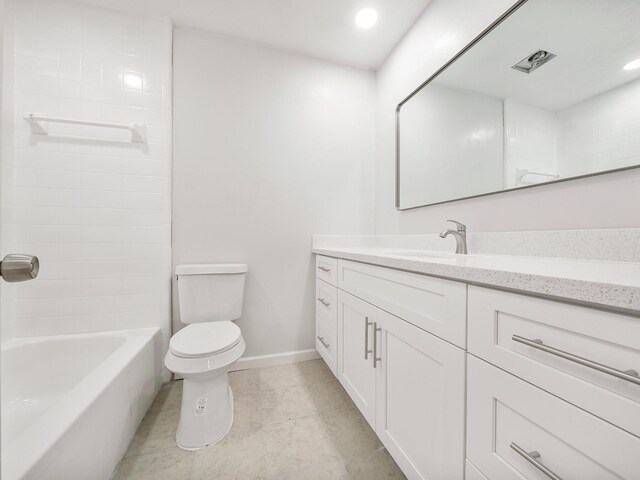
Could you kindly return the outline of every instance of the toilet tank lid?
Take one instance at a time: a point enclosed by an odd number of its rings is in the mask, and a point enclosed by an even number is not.
[[[219,274],[231,274],[244,273],[248,271],[248,268],[246,264],[234,263],[226,263],[224,264],[187,264],[177,265],[175,271],[176,275],[196,275]]]

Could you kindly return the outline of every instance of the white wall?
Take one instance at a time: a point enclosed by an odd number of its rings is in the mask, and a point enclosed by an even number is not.
[[[400,171],[400,181],[402,188],[400,203],[401,208],[436,203],[448,200],[452,193],[460,198],[498,190],[503,188],[503,103],[501,99],[473,92],[433,84],[430,88],[422,90],[400,109],[400,147],[402,154],[402,167]],[[441,179],[455,179],[455,183],[444,183]]]
[[[474,231],[536,230],[629,227],[640,226],[640,216],[629,214],[628,208],[618,208],[640,203],[640,169],[586,179],[466,200],[404,212],[397,212],[394,206],[394,118],[395,106],[400,101],[476,36],[488,25],[511,6],[514,0],[494,0],[488,3],[471,0],[433,0],[422,15],[379,70],[377,78],[376,209],[376,233],[415,233],[436,232],[442,229],[447,218],[454,218],[464,222]]]
[[[171,25],[164,23],[67,3],[20,0],[15,3],[15,84],[13,118],[15,124],[11,190],[3,183],[3,251],[37,254],[42,266],[37,280],[12,286],[14,310],[14,335],[24,336],[79,332],[163,325],[169,335],[170,263],[171,103]],[[100,128],[51,124],[49,135],[33,135],[23,112],[93,119],[121,123],[136,122],[148,124],[148,144],[131,143],[128,132]]]
[[[244,262],[249,264],[243,318],[238,322],[247,343],[246,357],[314,348],[314,270],[310,251],[312,233],[369,233],[373,231],[372,190],[375,86],[373,73],[184,29],[176,29],[174,33],[174,177],[173,204],[173,263]]]

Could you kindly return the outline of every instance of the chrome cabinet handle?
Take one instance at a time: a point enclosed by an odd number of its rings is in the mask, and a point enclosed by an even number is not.
[[[369,328],[372,324],[372,322],[369,322],[368,316],[367,315],[364,319],[365,334],[364,359],[367,360],[370,353],[373,351],[369,349]]]
[[[317,338],[326,349],[329,349],[330,345],[330,344],[325,343],[324,338],[324,337],[317,336]]]
[[[330,272],[331,270],[331,269],[326,267],[320,266],[318,266],[318,269],[326,272]]]
[[[563,479],[548,468],[543,464],[539,460],[541,456],[539,452],[535,451],[527,452],[515,443],[511,441],[510,447],[526,460],[547,476],[549,478],[553,480],[561,480]]]
[[[324,306],[329,307],[330,307],[330,302],[327,302],[325,299],[318,297],[318,301],[324,305]]]
[[[377,332],[381,332],[382,330],[383,329],[377,327],[377,322],[373,322],[373,341],[372,364],[373,368],[377,368],[377,362],[382,360],[381,357],[377,357]]]
[[[511,340],[562,358],[572,362],[598,371],[635,384],[640,386],[640,377],[637,371],[632,369],[624,371],[581,357],[559,349],[548,346],[543,344],[542,340],[538,339],[528,339],[517,335],[513,335]]]

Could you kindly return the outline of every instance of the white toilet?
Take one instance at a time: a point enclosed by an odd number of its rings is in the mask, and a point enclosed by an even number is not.
[[[228,371],[231,365],[243,355],[245,344],[240,329],[233,321],[241,317],[247,264],[198,264],[177,266],[176,271],[180,321],[187,326],[176,333],[171,339],[168,353],[165,358],[165,365],[171,371],[184,378],[180,419],[176,434],[177,445],[186,450],[196,450],[221,440],[229,431],[233,422],[233,396],[228,380]]]

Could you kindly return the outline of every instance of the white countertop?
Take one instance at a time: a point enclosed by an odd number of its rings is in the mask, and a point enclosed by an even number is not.
[[[503,288],[622,310],[640,315],[640,263],[518,256],[514,255],[458,255],[436,251],[367,247],[331,247],[313,247],[313,253],[446,278],[470,283]]]

